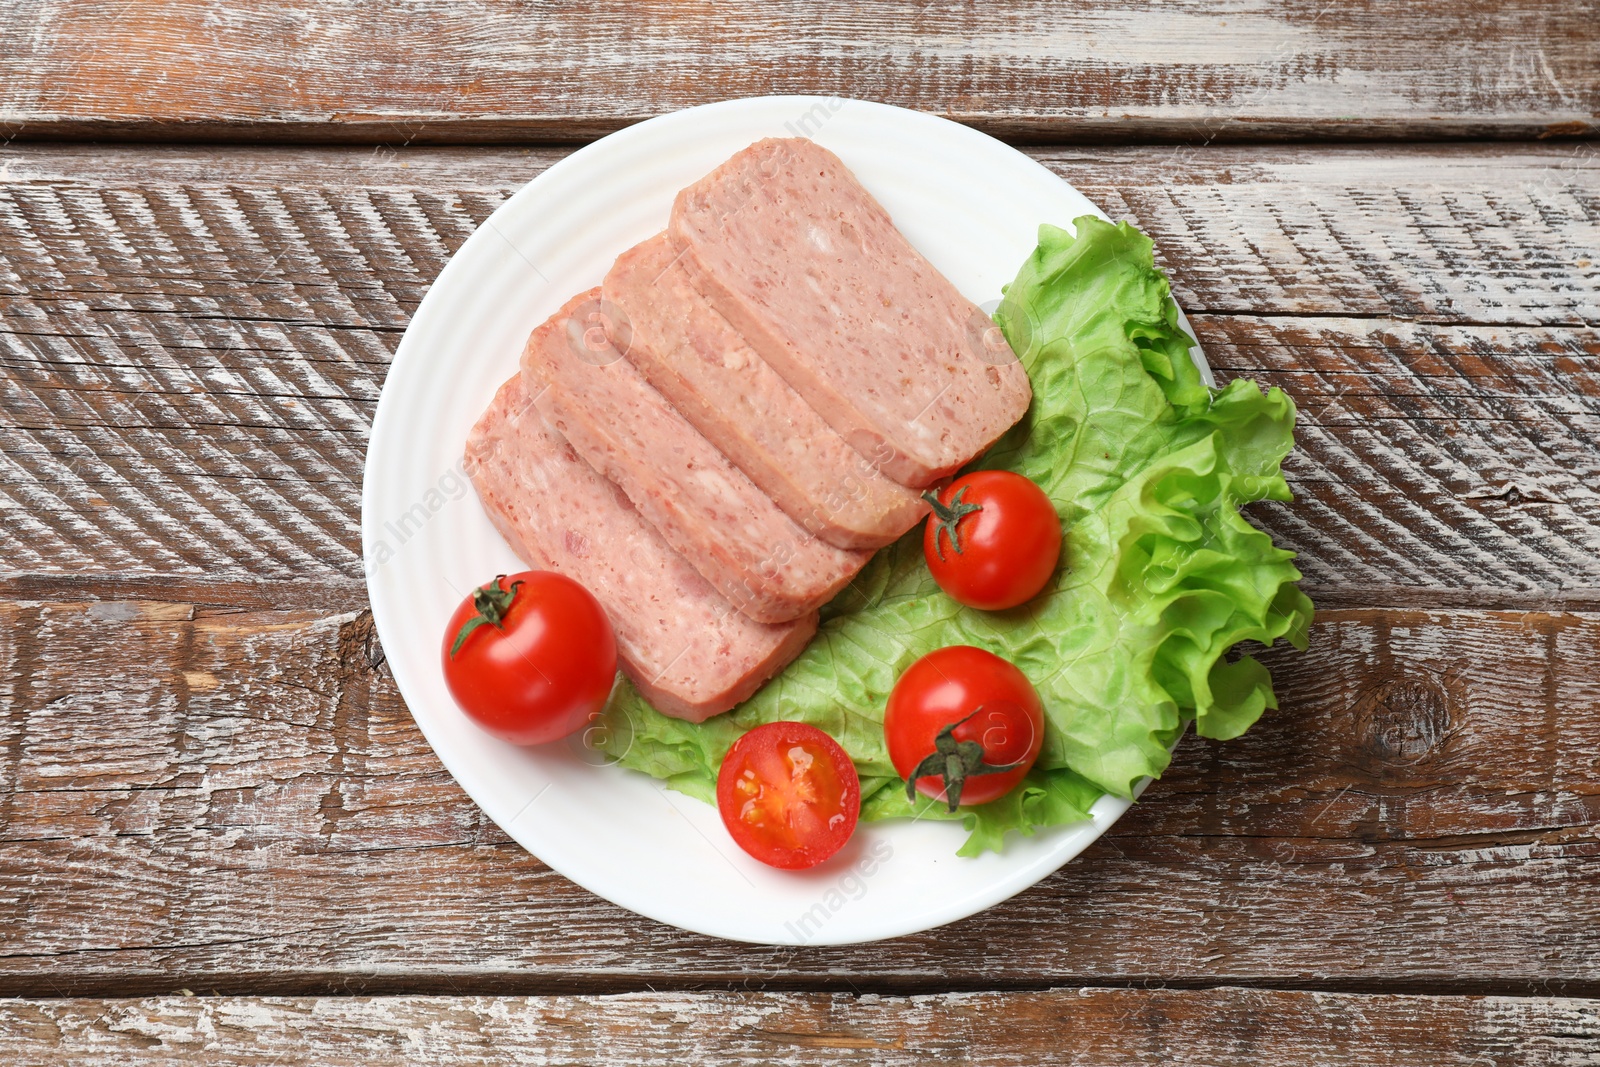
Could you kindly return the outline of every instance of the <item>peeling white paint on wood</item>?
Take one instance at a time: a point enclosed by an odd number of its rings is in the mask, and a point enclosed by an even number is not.
[[[1308,974],[1395,983],[1589,983],[1600,964],[1596,821],[1600,814],[1600,615],[1378,611],[1325,611],[1308,653],[1267,653],[1283,706],[1237,743],[1182,742],[1172,768],[1104,840],[1037,888],[952,928],[881,945],[803,951],[738,945],[671,930],[608,905],[542,867],[484,818],[439,765],[380,667],[367,615],[310,610],[230,610],[167,602],[0,602],[0,944],[0,991],[146,993],[176,988],[246,992],[608,989],[622,983],[796,984],[900,991],[987,982],[1300,981]]]
[[[327,998],[161,997],[138,1000],[0,1000],[0,1053],[13,1063],[152,1064],[271,1067],[453,1063],[477,1065],[718,1063],[779,1065],[862,1064],[891,1067],[953,1062],[1035,1067],[1044,1062],[1104,1065],[1267,1063],[1289,1067],[1377,1067],[1425,1062],[1432,1067],[1471,1067],[1512,1062],[1530,1067],[1600,1063],[1600,1002],[1552,997],[1446,997],[1277,992],[1232,988],[1198,991],[1066,988],[1037,992],[948,994],[900,997],[781,993],[637,993],[612,996]]]
[[[207,573],[226,580],[357,579],[360,472],[371,413],[396,336],[446,257],[519,181],[561,157],[560,150],[407,150],[380,167],[366,150],[11,148],[13,180],[0,187],[0,257],[11,280],[1,323],[0,431],[0,556],[11,573]],[[1148,228],[1215,366],[1286,388],[1301,406],[1301,448],[1288,462],[1297,503],[1256,509],[1260,522],[1300,555],[1312,589],[1347,603],[1421,595],[1468,604],[1516,596],[1550,605],[1600,602],[1600,468],[1593,445],[1600,422],[1600,213],[1600,160],[1562,146],[1459,146],[1392,149],[1046,149],[1035,154],[1108,208]]]
[[[1493,7],[1332,5],[1309,1],[1217,0],[1205,6],[1082,4],[1013,0],[1002,13],[984,5],[852,4],[838,0],[690,5],[664,0],[511,9],[481,0],[421,0],[377,13],[362,6],[300,0],[257,11],[212,0],[181,0],[146,14],[110,0],[18,0],[0,47],[10,75],[0,87],[0,133],[371,140],[399,143],[421,138],[496,140],[583,136],[694,103],[767,93],[816,93],[876,99],[958,117],[998,132],[1053,138],[1211,140],[1220,136],[1524,136],[1594,127],[1597,83],[1594,19],[1583,8],[1518,0]]]

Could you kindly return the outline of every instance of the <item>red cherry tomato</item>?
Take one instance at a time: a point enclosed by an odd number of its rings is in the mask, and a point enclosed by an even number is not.
[[[924,549],[929,568],[939,585],[959,603],[984,610],[999,610],[1019,605],[1036,595],[1053,573],[1059,558],[1062,538],[1061,523],[1049,498],[1034,482],[1009,471],[980,471],[959,478],[941,492],[922,494],[934,509],[925,526]]]
[[[717,785],[717,803],[724,825],[742,849],[765,864],[784,869],[802,869],[816,865],[836,853],[852,835],[860,814],[860,785],[853,762],[835,740],[817,727],[798,722],[778,722],[761,725],[744,734],[730,749],[722,762]]]
[[[583,726],[604,707],[618,670],[613,631],[599,603],[582,585],[552,571],[526,571],[496,580],[476,590],[456,609],[445,631],[442,651],[444,674],[453,697],[470,718],[494,736],[519,745],[542,744],[562,738]]]
[[[1035,689],[1019,669],[1002,658],[973,646],[951,646],[931,652],[911,665],[897,681],[887,703],[884,726],[890,758],[899,774],[917,791],[947,803],[952,811],[959,805],[985,804],[1007,793],[1024,778],[1038,756],[1043,740],[1043,709]]]

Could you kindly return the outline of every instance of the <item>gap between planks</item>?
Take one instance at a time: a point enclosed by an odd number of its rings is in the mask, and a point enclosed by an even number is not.
[[[0,574],[0,600],[57,602],[153,600],[188,604],[207,609],[271,610],[308,610],[338,613],[369,610],[367,587],[363,579],[279,580],[214,580],[201,575],[166,574],[120,575],[94,573],[16,572]],[[1561,613],[1600,612],[1600,587],[1528,591],[1490,587],[1411,587],[1398,585],[1322,584],[1303,581],[1299,584],[1319,610],[1428,610],[1451,609]]]
[[[1291,980],[1276,976],[1187,979],[1170,975],[1140,976],[1060,973],[1039,981],[1004,977],[949,977],[921,972],[859,972],[835,977],[811,972],[786,975],[778,971],[676,974],[625,970],[570,971],[557,976],[507,969],[462,971],[432,967],[413,971],[322,970],[221,973],[216,971],[145,973],[133,971],[115,975],[49,976],[28,982],[14,975],[0,976],[0,999],[27,1001],[87,998],[144,998],[177,995],[203,997],[598,997],[643,994],[793,994],[891,996],[953,996],[992,993],[1018,995],[1049,993],[1068,986],[1135,992],[1169,991],[1195,994],[1233,988],[1268,993],[1364,997],[1409,996],[1537,998],[1556,997],[1600,1002],[1600,979],[1552,979],[1541,977],[1399,979],[1322,976]],[[0,960],[19,958],[0,953]]]

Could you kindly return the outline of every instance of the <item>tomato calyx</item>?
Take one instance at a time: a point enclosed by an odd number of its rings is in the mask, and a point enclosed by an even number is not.
[[[965,781],[971,777],[1008,772],[1022,766],[1024,760],[999,766],[985,762],[985,749],[982,743],[969,740],[959,741],[954,738],[954,730],[971,720],[984,710],[983,704],[964,717],[943,727],[935,737],[935,751],[924,758],[907,778],[907,798],[914,802],[916,794],[916,782],[923,777],[938,775],[943,781],[948,811],[952,813],[958,809]]]
[[[502,589],[499,584],[507,577],[503,574],[496,576],[492,582],[474,590],[472,601],[476,614],[467,619],[458,632],[450,651],[452,660],[468,635],[482,625],[490,625],[504,631],[503,620],[515,598],[522,581],[513,581],[508,588]]]
[[[922,494],[923,500],[929,504],[938,522],[934,538],[935,548],[939,559],[943,561],[945,557],[941,535],[948,536],[952,547],[958,556],[963,552],[957,526],[965,516],[984,510],[982,505],[966,503],[963,499],[969,487],[963,486],[955,495],[948,505],[941,501],[937,492],[929,489]]]

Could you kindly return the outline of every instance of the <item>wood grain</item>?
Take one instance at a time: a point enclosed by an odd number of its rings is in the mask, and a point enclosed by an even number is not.
[[[1221,148],[1226,141],[1581,137],[1600,131],[1600,22],[1586,5],[1210,1],[1197,5],[731,3],[414,1],[377,8],[310,0],[241,5],[215,0],[15,0],[0,16],[0,993],[43,999],[0,1000],[0,1062],[244,1064],[454,1062],[1600,1064],[1599,1001],[1600,975],[1600,177],[1597,144]],[[1258,506],[1255,518],[1300,557],[1321,612],[1310,653],[1267,652],[1285,706],[1236,744],[1183,740],[1170,773],[1087,855],[1007,904],[943,930],[862,948],[773,949],[720,942],[659,926],[589,895],[527,855],[465,797],[416,730],[388,675],[361,584],[358,485],[373,409],[398,337],[444,261],[519,184],[567,154],[564,149],[416,150],[417,143],[575,142],[682,106],[773,91],[863,96],[944,114],[1010,138],[1054,142],[1033,155],[1151,235],[1218,373],[1285,387],[1302,405],[1292,504]],[[371,150],[23,145],[85,139],[365,144]],[[1167,148],[1067,148],[1135,140]]]
[[[1392,318],[1285,317],[1194,315],[1196,332],[1223,378],[1246,377],[1283,389],[1300,403],[1296,450],[1284,464],[1296,500],[1256,507],[1257,519],[1282,543],[1296,549],[1309,586],[1327,603],[1409,603],[1447,589],[1456,603],[1492,606],[1519,593],[1557,608],[1572,599],[1591,604],[1600,574],[1600,335],[1590,328],[1426,325]]]
[[[1536,3],[1321,4],[1313,0],[1063,5],[1045,0],[1013,0],[1000,10],[980,4],[848,3],[841,0],[685,4],[664,0],[542,4],[416,0],[379,9],[309,0],[240,7],[217,0],[174,0],[155,6],[116,0],[19,0],[8,8],[0,41],[0,135],[39,137],[434,142],[585,138],[661,112],[732,97],[791,92],[862,97],[944,114],[1000,134],[1047,139],[1210,141],[1221,138],[1533,136],[1592,132],[1600,105],[1596,20],[1588,6]]]
[[[1014,900],[944,930],[865,947],[776,949],[739,945],[672,930],[613,907],[551,872],[490,824],[439,765],[393,689],[366,613],[236,610],[157,601],[0,603],[0,992],[12,995],[143,995],[175,991],[300,994],[337,992],[556,993],[704,987],[899,992],[1146,983],[1269,985],[1354,991],[1600,994],[1600,773],[1600,615],[1374,611],[1323,612],[1307,654],[1268,653],[1284,706],[1237,743],[1182,742],[1170,773],[1086,855]]]
[[[1594,1063],[1600,1056],[1600,1003],[1554,998],[1363,996],[1224,988],[1202,991],[1081,988],[1005,994],[971,993],[913,997],[753,993],[651,993],[578,997],[213,998],[172,996],[139,1000],[0,1000],[0,1056],[19,1067],[37,1064],[205,1064],[209,1067],[352,1067],[443,1062],[474,1065],[719,1063],[780,1065],[865,1064],[892,1067],[944,1063],[1036,1066],[1049,1062],[1122,1067],[1262,1063],[1283,1067],[1378,1067],[1426,1062],[1431,1067],[1476,1067],[1507,1062],[1532,1067]]]
[[[359,479],[374,404],[400,331],[445,259],[518,183],[562,156],[560,151],[172,150],[12,147],[0,162],[0,465],[0,573],[13,595],[39,589],[41,577],[72,574],[114,583],[111,595],[201,596],[160,581],[275,584],[296,598],[295,583],[360,590]],[[1060,150],[1037,154],[1117,214],[1130,216],[1150,231],[1215,366],[1285,387],[1301,403],[1300,449],[1288,466],[1298,503],[1257,509],[1260,522],[1301,556],[1310,589],[1323,603],[1600,607],[1600,459],[1593,448],[1600,412],[1600,176],[1600,153],[1552,147],[1552,148]]]

